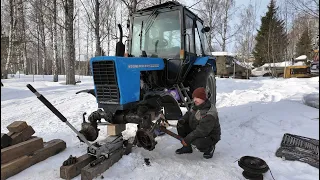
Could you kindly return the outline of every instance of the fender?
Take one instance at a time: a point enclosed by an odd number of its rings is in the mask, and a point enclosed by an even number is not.
[[[163,106],[165,112],[164,115],[167,121],[168,120],[177,120],[181,118],[182,117],[182,113],[179,105],[177,101],[170,93],[166,92],[151,92],[153,93],[146,94],[144,97],[143,102],[154,102],[152,103],[153,107],[156,103],[159,107],[160,105],[160,110]],[[148,101],[152,99],[156,101]]]
[[[193,64],[193,65],[197,65],[204,66],[208,63],[213,67],[213,70],[216,74],[217,69],[216,68],[216,58],[211,56],[206,56],[204,57],[197,57],[197,58]]]

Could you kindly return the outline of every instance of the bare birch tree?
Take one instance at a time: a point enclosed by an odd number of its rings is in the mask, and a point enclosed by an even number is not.
[[[314,18],[319,19],[319,0],[288,0],[287,2],[296,12],[301,13],[307,14],[313,17]]]
[[[101,3],[104,3],[97,0],[94,1],[94,6],[90,6],[94,13],[94,18],[92,18],[91,14],[88,9],[87,9],[85,4],[84,4],[82,0],[80,0],[84,8],[86,13],[89,20],[89,22],[91,26],[94,31],[95,37],[95,56],[100,56],[104,54],[102,51],[101,44],[100,23],[101,25],[100,18],[100,9]]]
[[[235,1],[233,0],[222,0],[221,5],[222,13],[220,17],[222,17],[218,20],[217,29],[217,34],[215,37],[216,41],[218,42],[222,50],[222,51],[226,51],[226,47],[229,42],[230,39],[236,34],[239,29],[240,28],[232,29],[230,26],[230,22],[232,18],[236,11],[235,6]]]
[[[216,29],[217,23],[218,25],[218,20],[221,16],[222,11],[221,6],[222,0],[203,0],[197,7],[199,8],[195,9],[197,8],[191,8],[200,14],[198,15],[204,20],[204,24],[209,27],[210,27],[210,32],[206,33],[208,34],[208,44],[212,47],[214,46],[213,43],[214,38],[217,30]],[[210,50],[213,51],[213,49]]]
[[[52,72],[53,70],[53,82],[58,82],[58,68],[59,70],[58,63],[58,55],[57,50],[58,52],[57,45],[57,37],[58,39],[57,32],[57,0],[53,0],[53,64],[52,68],[53,66]]]
[[[5,67],[4,78],[7,78],[9,67],[12,56],[13,46],[14,34],[16,21],[14,17],[14,8],[15,0],[9,0],[9,15],[10,19],[9,36],[9,43],[8,48],[7,59]]]
[[[65,21],[65,49],[66,67],[65,71],[66,75],[66,85],[70,84],[74,85],[75,83],[75,52],[74,35],[73,33],[74,29],[73,25],[74,17],[74,5],[73,0],[64,0]]]
[[[250,55],[252,52],[254,47],[256,30],[257,28],[257,5],[255,1],[255,4],[251,3],[244,9],[242,11],[240,14],[240,21],[238,25],[240,27],[239,32],[235,35],[237,51],[241,56],[244,59],[249,59]]]
[[[26,17],[25,10],[24,12],[26,2],[22,0],[19,1],[20,9],[20,14],[21,28],[22,36],[21,38],[22,42],[22,46],[21,51],[22,51],[23,59],[24,72],[27,76],[29,74],[28,69],[29,71],[28,64],[27,47],[27,43],[28,41],[26,33],[26,25],[25,20],[26,22]]]

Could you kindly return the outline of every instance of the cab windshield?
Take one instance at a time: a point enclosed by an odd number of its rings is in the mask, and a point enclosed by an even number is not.
[[[148,57],[154,56],[152,57],[172,58],[179,57],[181,45],[181,34],[180,19],[180,15],[179,11],[174,11],[170,12],[156,12],[150,15],[135,17],[133,26],[132,41],[131,55],[135,57],[139,57],[142,53],[142,51],[145,51]]]

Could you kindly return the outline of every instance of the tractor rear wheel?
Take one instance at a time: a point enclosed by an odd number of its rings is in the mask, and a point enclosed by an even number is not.
[[[212,66],[205,66],[200,68],[200,71],[197,71],[193,73],[193,80],[191,81],[189,85],[190,87],[189,96],[192,97],[192,93],[195,89],[199,87],[203,87],[206,88],[207,96],[211,103],[215,105],[216,103],[216,83],[215,74],[213,70]]]

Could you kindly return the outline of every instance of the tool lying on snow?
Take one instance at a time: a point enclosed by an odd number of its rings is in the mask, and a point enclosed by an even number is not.
[[[43,95],[38,92],[29,84],[27,84],[27,87],[36,95],[38,99],[54,113],[61,121],[66,123],[77,135],[85,144],[87,144],[88,148],[87,150],[89,155],[91,155],[97,157],[97,161],[102,161],[121,148],[124,148],[125,141],[123,139],[122,135],[118,136],[117,136],[111,141],[99,144],[97,143],[92,143],[94,144],[89,143],[87,139],[68,122],[66,118],[53,106]],[[93,165],[99,163],[97,162],[92,162]]]
[[[319,140],[307,137],[292,134],[286,133],[285,133],[281,142],[280,146],[277,150],[275,155],[282,158],[286,160],[297,161],[303,162],[308,164],[314,167],[319,168]]]

